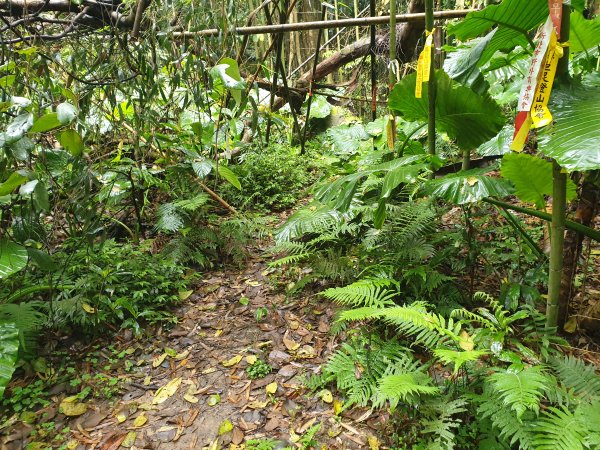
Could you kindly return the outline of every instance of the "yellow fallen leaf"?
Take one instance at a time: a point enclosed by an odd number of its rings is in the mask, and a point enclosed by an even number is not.
[[[324,389],[326,390],[321,391],[320,396],[323,402],[328,403],[332,403],[333,401],[333,396],[331,392],[331,391]]]
[[[75,450],[79,445],[79,441],[78,441],[75,439],[71,439],[66,445],[67,450]]]
[[[189,291],[180,291],[179,294],[179,299],[183,301],[190,297],[193,292],[195,291],[191,290],[187,290]]]
[[[251,409],[260,409],[265,408],[268,404],[269,402],[270,401],[266,400],[263,402],[262,402],[258,400],[254,400],[256,401],[249,402],[246,406]]]
[[[226,419],[226,420],[222,422],[219,428],[218,434],[221,435],[225,434],[233,430],[233,426],[232,422],[228,419]]]
[[[314,358],[316,357],[316,353],[314,348],[312,346],[308,345],[304,345],[303,347],[298,350],[296,356],[299,358],[309,359]]]
[[[209,374],[214,373],[217,369],[213,367],[209,368],[208,368],[202,371],[201,374]]]
[[[370,450],[379,450],[380,446],[380,443],[378,439],[374,436],[368,436],[367,439]]]
[[[258,358],[254,355],[249,355],[247,356],[246,357],[246,362],[250,365],[252,365],[256,363],[257,359]]]
[[[214,406],[221,402],[220,401],[221,399],[219,394],[214,394],[210,395],[208,400],[207,403],[210,406]]]
[[[133,424],[134,427],[137,428],[144,426],[147,422],[148,420],[144,413],[138,415],[134,421]]]
[[[564,331],[568,332],[569,333],[574,333],[577,329],[577,319],[575,316],[571,316],[566,322],[563,327]]]
[[[214,334],[214,337],[218,337],[222,335],[223,334],[223,330],[222,329],[218,329]]]
[[[181,377],[178,377],[173,379],[163,386],[156,391],[154,398],[152,401],[153,404],[160,404],[162,403],[175,394],[182,380]]]
[[[82,309],[89,314],[94,314],[96,311],[96,309],[92,307],[92,306],[85,302],[83,302],[82,305]]]
[[[164,361],[166,359],[167,355],[166,353],[162,353],[162,354],[154,358],[153,357],[152,365],[155,369],[156,368],[161,365]]]
[[[183,396],[184,400],[185,400],[190,403],[195,404],[199,402],[199,400],[198,398],[194,396],[189,394],[186,394]]]
[[[291,339],[289,339],[284,336],[283,338],[283,342],[285,346],[289,351],[293,351],[297,350],[300,346],[300,343],[298,343]]]
[[[237,355],[226,361],[222,361],[221,364],[225,367],[229,367],[233,366],[237,364],[241,361],[242,357],[242,355]]]
[[[141,410],[149,411],[150,410],[154,410],[158,409],[157,407],[152,404],[148,402],[145,402],[140,404],[139,403],[138,408]]]
[[[467,177],[467,183],[470,185],[468,186],[473,186],[478,183],[479,180],[475,177],[471,176],[469,177]]]
[[[461,330],[460,335],[459,335],[461,339],[459,343],[460,348],[466,351],[471,351],[474,349],[474,345],[475,345],[473,340],[465,330]]]
[[[150,385],[152,378],[151,376],[147,376],[144,378],[143,385],[146,386]]]
[[[212,441],[210,445],[207,449],[208,450],[219,450],[220,448],[219,441],[218,439],[214,439],[216,440]]]
[[[188,357],[190,353],[190,350],[186,350],[182,352],[175,355],[175,359],[178,360],[182,360]]]
[[[333,407],[334,413],[336,416],[340,414],[343,408],[343,403],[341,400],[335,399],[334,399],[333,403]]]
[[[121,412],[117,414],[115,416],[118,422],[118,423],[122,423],[126,421],[127,419],[127,415]]]
[[[137,436],[137,433],[133,431],[130,431],[126,436],[125,438],[121,444],[121,446],[125,448],[129,448],[133,447],[134,444]]]
[[[79,402],[77,396],[66,397],[66,398],[62,400],[59,406],[59,411],[67,416],[73,417],[82,415],[86,412],[88,408],[87,404]]]
[[[268,395],[269,394],[275,394],[278,388],[278,386],[277,382],[273,382],[269,384],[268,384],[265,389]]]

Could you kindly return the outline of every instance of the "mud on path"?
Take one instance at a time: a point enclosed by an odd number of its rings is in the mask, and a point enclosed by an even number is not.
[[[312,393],[302,385],[305,376],[318,372],[320,366],[338,345],[329,332],[334,313],[333,308],[316,297],[291,300],[276,292],[269,278],[270,270],[262,257],[253,255],[242,270],[215,271],[205,275],[195,290],[176,311],[179,321],[170,331],[159,332],[149,340],[139,341],[126,334],[117,335],[112,350],[126,356],[105,367],[107,377],[118,380],[122,388],[112,401],[83,399],[84,408],[77,399],[73,406],[85,409],[83,414],[67,417],[58,406],[74,391],[59,387],[51,398],[51,404],[36,413],[35,421],[51,423],[57,429],[67,429],[62,442],[40,443],[27,448],[60,448],[114,450],[119,448],[148,449],[243,449],[247,440],[266,438],[282,441],[281,447],[312,448],[302,444],[301,437],[314,427],[319,427],[315,439],[321,449],[377,448],[371,435],[376,434],[384,418],[363,409],[347,410],[338,415],[341,403],[327,391]],[[32,427],[23,422],[14,422],[0,439],[3,450],[21,449],[41,438],[30,435]],[[256,359],[266,361],[274,369],[265,378],[251,380],[245,368]],[[254,255],[261,254],[261,249],[254,249]]]

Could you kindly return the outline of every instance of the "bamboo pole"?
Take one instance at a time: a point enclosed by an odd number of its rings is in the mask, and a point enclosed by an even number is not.
[[[564,256],[564,237],[565,233],[567,174],[563,172],[559,164],[553,160],[553,184],[551,233],[550,240],[551,246],[550,255],[546,317],[546,327],[551,328],[564,325],[568,308],[568,299],[563,298],[561,303],[560,291]],[[570,7],[562,5],[562,19],[560,33],[560,41],[565,42],[569,40],[570,24]],[[566,50],[558,63],[557,76],[559,81],[564,82],[569,80],[568,65],[569,52]]]
[[[335,20],[280,24],[243,27],[239,27],[231,31],[232,34],[241,35],[247,35],[280,33],[294,31],[319,30],[319,29],[361,26],[370,26],[381,25],[389,23],[391,17],[387,16],[376,16]],[[175,32],[169,34],[175,38],[187,38],[215,36],[219,36],[224,30],[216,28],[197,31]],[[476,10],[456,10],[435,12],[433,16],[434,20],[446,20],[465,17],[469,13]],[[413,13],[407,14],[396,15],[396,23],[421,22],[425,20],[425,13]]]
[[[433,156],[436,154],[436,148],[435,146],[436,142],[435,115],[436,91],[435,68],[433,63],[434,55],[432,50],[432,55],[430,67],[429,66],[430,74],[428,84],[428,146],[429,154]],[[427,33],[431,33],[434,25],[434,15],[433,0],[425,0],[426,29]]]
[[[375,47],[376,35],[375,24],[370,24],[370,45],[369,52],[370,50],[371,90],[371,97],[372,101],[371,106],[371,111],[372,121],[376,120],[377,85],[376,66],[376,58]],[[372,19],[376,15],[376,0],[370,0],[370,15]]]
[[[388,87],[390,94],[394,86],[396,79],[396,72],[399,68],[396,59],[396,49],[397,45],[396,30],[396,15],[397,9],[396,0],[390,0],[390,39],[389,56],[388,79]],[[394,152],[394,146],[396,139],[396,122],[395,117],[390,109],[391,133],[391,137],[388,137],[388,141],[391,146],[390,150]]]

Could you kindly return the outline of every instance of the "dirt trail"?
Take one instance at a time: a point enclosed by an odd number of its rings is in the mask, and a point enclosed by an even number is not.
[[[62,443],[70,442],[70,448],[112,450],[123,446],[136,449],[235,449],[248,439],[268,438],[280,440],[286,445],[302,446],[293,442],[314,425],[321,424],[316,440],[327,448],[368,448],[367,439],[382,418],[371,416],[368,411],[357,409],[335,416],[336,400],[310,393],[302,387],[302,377],[315,373],[337,344],[328,332],[334,316],[332,307],[314,298],[291,301],[273,290],[266,261],[254,255],[240,271],[216,271],[204,276],[197,289],[178,310],[179,322],[173,329],[142,343],[125,336],[116,346],[129,354],[110,369],[111,375],[130,379],[117,402],[89,402],[86,414],[71,418],[57,412],[58,406],[68,394],[59,392],[53,399],[53,404],[37,415],[47,412],[44,419],[69,427],[71,431]],[[2,448],[9,450],[21,448],[32,439],[26,437],[31,428],[22,423],[14,426]],[[250,380],[245,368],[255,358],[267,361],[273,368],[272,373],[262,379]],[[266,307],[265,317],[258,322],[255,311]]]

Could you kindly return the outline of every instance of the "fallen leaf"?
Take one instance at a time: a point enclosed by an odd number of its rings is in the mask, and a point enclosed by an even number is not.
[[[316,357],[316,353],[314,348],[312,346],[308,345],[304,345],[303,347],[298,350],[296,356],[299,358],[309,359],[314,358]]]
[[[210,395],[208,400],[207,403],[210,406],[214,406],[221,402],[221,398],[219,394],[213,394],[211,395]]]
[[[336,416],[340,414],[343,408],[343,403],[341,400],[335,399],[333,402],[333,409],[334,413]]]
[[[186,350],[180,353],[176,354],[174,358],[179,361],[184,359],[188,357],[190,353],[190,350]]]
[[[577,319],[575,316],[571,316],[566,322],[563,327],[564,331],[568,333],[574,333],[577,329]]]
[[[459,343],[460,348],[466,351],[472,351],[474,348],[474,344],[475,346],[473,339],[465,330],[461,330],[460,335],[459,335],[461,339]]]
[[[331,391],[324,389],[326,390],[321,391],[320,396],[323,402],[328,403],[328,404],[333,402],[333,396],[331,392]]]
[[[134,427],[137,428],[144,426],[147,422],[148,420],[144,413],[138,415],[134,421],[133,424]]]
[[[144,378],[143,385],[146,386],[150,385],[152,378],[151,376],[147,376]]]
[[[295,341],[291,339],[288,339],[285,335],[283,338],[283,342],[285,346],[289,351],[293,351],[297,350],[300,346],[300,343],[298,343]]]
[[[470,185],[468,186],[473,186],[478,183],[479,180],[475,177],[474,177],[470,176],[472,177],[467,177],[467,183]]]
[[[134,444],[137,437],[137,433],[133,431],[132,431],[127,434],[125,438],[121,444],[122,447],[127,448],[131,448]]]
[[[369,436],[368,435],[367,440],[370,450],[379,450],[380,446],[380,443],[376,436]]]
[[[94,314],[96,311],[97,310],[87,303],[83,302],[85,303],[82,303],[82,309],[89,314]]]
[[[213,367],[206,369],[201,372],[201,374],[205,374],[203,375],[214,373],[217,369]]]
[[[164,361],[166,359],[167,355],[166,353],[162,353],[162,354],[152,359],[152,365],[155,369],[156,368],[161,365]]]
[[[225,367],[229,367],[233,366],[237,364],[241,361],[242,357],[242,355],[237,355],[226,361],[222,361],[221,364]]]
[[[208,450],[219,450],[219,441],[220,440],[216,439],[215,440],[211,442],[211,443],[207,449]]]
[[[219,329],[214,333],[214,337],[218,337],[222,335],[223,333],[223,329]]]
[[[225,434],[233,430],[233,426],[232,422],[228,419],[226,419],[226,420],[222,422],[219,428],[218,434],[221,435]]]
[[[247,356],[246,357],[246,362],[250,365],[252,365],[256,363],[257,359],[258,358],[254,355],[249,355]]]
[[[165,348],[164,351],[165,354],[173,358],[176,357],[177,353],[177,351],[173,349],[169,348]]]
[[[258,400],[254,400],[256,401],[249,402],[246,406],[251,409],[261,409],[266,407],[269,402],[270,401],[266,400],[263,402],[262,402]]]
[[[87,404],[79,402],[77,401],[79,400],[77,396],[70,396],[62,400],[59,406],[59,411],[67,416],[73,417],[82,415],[86,412],[88,408]]]
[[[269,394],[275,394],[277,391],[278,386],[277,382],[273,382],[269,384],[268,384],[265,389],[268,395]]]
[[[232,437],[232,442],[234,445],[238,445],[242,443],[244,439],[244,433],[240,428],[236,427],[234,427]]]
[[[179,294],[179,299],[183,301],[190,297],[193,293],[195,291],[191,290],[187,290],[189,291],[180,291]]]
[[[152,402],[154,405],[162,403],[175,394],[182,380],[181,377],[177,377],[168,382],[168,383],[157,390],[153,399]]]
[[[119,413],[115,415],[117,416],[115,416],[118,422],[118,423],[122,423],[126,421],[128,416],[122,412]]]

